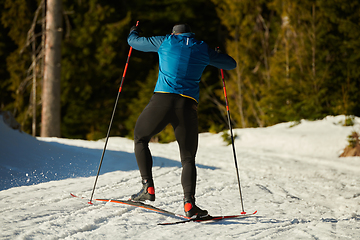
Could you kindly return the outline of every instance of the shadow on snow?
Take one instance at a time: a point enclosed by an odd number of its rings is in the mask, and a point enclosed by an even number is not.
[[[12,143],[11,141],[6,143],[13,147],[2,149],[0,153],[0,191],[14,187],[31,185],[56,180],[70,178],[96,176],[103,149],[93,149],[74,146],[53,142],[44,142],[34,138],[30,141],[22,143],[17,141]],[[135,154],[121,151],[106,150],[101,168],[100,174],[116,171],[129,171],[138,170]],[[153,156],[153,167],[181,167],[181,162],[166,158]],[[216,169],[216,167],[197,164],[197,168]],[[14,152],[14,145],[19,144],[20,148]]]

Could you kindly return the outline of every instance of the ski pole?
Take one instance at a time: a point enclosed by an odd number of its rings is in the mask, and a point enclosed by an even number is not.
[[[122,77],[122,78],[117,96],[113,110],[109,126],[107,133],[106,139],[100,162],[99,165],[95,181],[92,192],[91,197],[88,203],[92,205],[92,201],[95,189],[99,175],[101,167],[105,153],[109,137],[111,128],[116,110],[117,105],[119,100],[120,94],[121,93],[123,84],[127,70],[129,61],[132,52],[132,48],[130,45],[130,47],[127,59]],[[138,26],[139,21],[137,21],[136,26]]]
[[[230,131],[232,146],[234,158],[235,165],[237,177],[238,185],[239,189],[240,197],[241,202],[242,210],[241,214],[246,214],[246,212],[244,210],[242,195],[241,189],[239,172],[238,167],[237,161],[233,135],[231,121],[229,107],[227,95],[225,82],[224,77],[223,69],[221,69],[221,74],[223,85],[224,94],[225,98],[227,114],[228,119],[228,123]]]

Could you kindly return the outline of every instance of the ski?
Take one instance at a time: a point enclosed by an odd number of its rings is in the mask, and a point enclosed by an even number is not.
[[[183,215],[174,213],[166,210],[155,207],[151,205],[140,202],[137,202],[129,200],[121,200],[103,199],[95,199],[93,200],[107,202],[118,203],[131,206],[138,207],[147,210],[152,211],[163,214],[181,218],[184,219],[190,219],[190,218]]]
[[[142,202],[138,202],[129,200],[124,200],[104,199],[93,199],[93,201],[109,202],[122,204],[130,206],[138,207],[143,209],[151,211],[170,216],[181,218],[182,220],[174,222],[170,222],[160,223],[157,225],[172,225],[189,222],[198,222],[213,221],[217,221],[227,219],[236,219],[249,217],[257,213],[257,211],[254,212],[249,214],[234,215],[222,216],[212,216],[208,215],[203,217],[197,218],[190,218],[186,216],[179,214],[174,213],[163,209],[159,208],[153,206]],[[71,196],[82,199],[86,199],[84,198],[70,193]],[[89,202],[87,203],[91,204],[93,203]]]
[[[172,225],[184,223],[191,222],[197,222],[214,221],[218,221],[228,219],[237,219],[246,218],[252,216],[258,212],[256,210],[254,213],[237,215],[219,216],[211,216],[209,215],[204,217],[198,218],[194,218],[182,220],[181,221],[171,222],[160,223],[157,225]]]
[[[187,220],[187,219],[191,219],[190,218],[183,215],[174,213],[163,209],[161,209],[145,203],[128,200],[123,200],[105,199],[93,199],[93,201],[109,202],[122,204],[130,206],[138,207],[143,209],[159,213],[176,217]],[[69,194],[72,196],[78,198],[85,199],[81,197],[79,197],[71,193]],[[87,202],[90,204],[93,204],[89,202]]]

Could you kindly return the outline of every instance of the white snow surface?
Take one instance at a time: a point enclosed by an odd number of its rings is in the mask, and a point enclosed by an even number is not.
[[[355,126],[343,127],[344,116],[329,116],[322,120],[314,121],[301,120],[300,124],[284,123],[265,128],[235,129],[236,138],[235,143],[237,160],[240,176],[244,210],[248,212],[259,211],[254,217],[203,223],[190,223],[168,226],[157,225],[158,223],[176,221],[180,219],[134,207],[113,203],[96,202],[92,205],[88,205],[105,140],[91,141],[56,138],[35,138],[27,134],[11,129],[4,124],[0,115],[0,239],[205,239],[360,239],[360,157],[338,158],[347,143],[347,137],[351,132],[360,130],[360,119],[355,117]],[[196,161],[198,174],[196,198],[197,204],[213,215],[228,215],[239,214],[242,210],[232,147],[225,144],[220,134],[202,133],[199,140],[199,147]],[[127,199],[141,188],[141,181],[133,151],[133,141],[125,138],[110,137],[95,192],[94,198]],[[177,142],[166,144],[150,143],[154,159],[153,171],[156,193],[156,200],[152,205],[183,215],[182,188],[180,183],[181,167]],[[72,198],[71,192],[86,199]]]

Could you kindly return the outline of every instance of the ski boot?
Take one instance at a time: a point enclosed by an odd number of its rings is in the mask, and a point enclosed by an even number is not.
[[[143,186],[139,193],[135,194],[131,196],[130,200],[135,201],[144,201],[146,200],[155,201],[155,194],[154,185],[152,180],[143,179],[142,182]]]
[[[204,217],[208,215],[208,211],[207,210],[203,210],[196,206],[195,204],[195,200],[194,196],[184,197],[184,207],[185,215],[190,218],[199,218]]]

